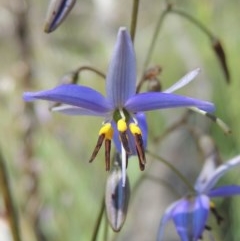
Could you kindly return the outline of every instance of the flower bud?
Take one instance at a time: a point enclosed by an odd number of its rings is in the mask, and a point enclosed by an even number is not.
[[[116,232],[120,231],[125,221],[127,213],[128,205],[130,194],[130,187],[128,177],[126,178],[126,182],[124,187],[122,184],[122,171],[120,165],[120,158],[118,154],[116,154],[114,162],[113,167],[108,177],[106,185],[105,202],[108,220],[113,230]]]
[[[49,33],[55,30],[64,20],[73,7],[76,1],[77,0],[51,0],[48,10],[45,23],[44,30],[47,33]]]
[[[220,40],[217,39],[213,39],[212,41],[212,45],[214,52],[218,59],[224,73],[227,83],[230,83],[230,74],[227,62],[225,51],[222,44],[221,44]]]

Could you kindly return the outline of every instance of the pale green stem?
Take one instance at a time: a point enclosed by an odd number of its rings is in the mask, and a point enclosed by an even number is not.
[[[204,32],[210,39],[211,40],[215,39],[214,35],[201,23],[195,18],[191,15],[186,12],[185,12],[181,10],[172,8],[170,11],[170,13],[173,13],[183,17],[191,22]]]
[[[138,13],[139,5],[139,1],[141,0],[134,0],[133,3],[132,13],[131,18],[131,27],[130,32],[132,41],[134,44],[135,35],[137,24]]]
[[[169,162],[163,158],[153,153],[148,150],[146,150],[146,152],[147,154],[161,162],[174,172],[183,182],[189,189],[190,190],[194,192],[194,189],[192,185],[182,173]]]
[[[150,61],[150,59],[151,57],[156,44],[157,39],[162,25],[164,20],[166,16],[169,11],[169,8],[166,8],[160,15],[155,28],[151,43],[148,51],[147,54],[143,67],[143,71],[145,71]],[[144,75],[143,73],[142,77]]]
[[[105,201],[104,197],[103,197],[100,209],[95,225],[93,235],[91,239],[91,241],[96,241],[97,239],[98,234],[100,229],[101,221],[102,223],[105,207],[105,203],[104,199]]]
[[[131,192],[133,197],[139,187],[142,183],[144,181],[148,180],[157,184],[159,184],[170,190],[177,198],[180,198],[181,196],[178,192],[171,184],[164,180],[160,178],[152,176],[148,174],[144,174],[140,176],[133,187]]]
[[[10,228],[13,238],[14,241],[21,241],[19,228],[19,224],[17,214],[14,205],[13,197],[11,191],[9,180],[6,167],[5,165],[5,161],[0,151],[0,182],[1,192],[3,195],[4,202],[7,214],[8,220],[9,220]]]
[[[109,229],[109,225],[106,213],[105,213],[104,217],[105,215],[104,220],[104,229],[103,240],[107,240],[106,241],[108,240]]]
[[[85,71],[85,70],[93,72],[98,75],[104,79],[106,78],[106,75],[102,72],[101,71],[96,69],[96,68],[89,66],[82,66],[78,68],[74,71],[76,74],[80,74],[80,72]],[[77,81],[77,78],[76,79]]]

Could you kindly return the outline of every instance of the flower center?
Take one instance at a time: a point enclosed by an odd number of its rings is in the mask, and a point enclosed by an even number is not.
[[[94,160],[98,153],[104,141],[105,141],[105,160],[106,170],[109,171],[110,169],[110,159],[111,145],[111,141],[113,137],[114,131],[118,132],[121,144],[122,166],[122,170],[126,169],[128,162],[128,156],[135,153],[138,155],[139,163],[140,170],[144,170],[146,162],[144,144],[142,136],[142,132],[138,124],[136,119],[130,115],[128,111],[124,109],[116,109],[113,114],[113,120],[116,124],[116,129],[114,130],[112,122],[104,123],[102,127],[100,128],[98,140],[91,157],[90,162]],[[130,141],[134,142],[135,148],[133,151],[130,147]]]

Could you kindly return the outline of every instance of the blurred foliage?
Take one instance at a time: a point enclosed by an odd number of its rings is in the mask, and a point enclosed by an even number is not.
[[[102,120],[89,117],[69,117],[49,112],[47,103],[39,102],[30,105],[36,115],[34,122],[35,126],[30,141],[32,149],[31,163],[26,163],[23,151],[29,124],[25,104],[22,99],[22,91],[47,89],[57,85],[64,74],[80,66],[90,65],[106,73],[111,53],[119,26],[130,26],[132,1],[79,0],[65,22],[51,35],[43,33],[43,27],[48,1],[23,1],[19,4],[17,0],[0,0],[0,103],[1,113],[0,124],[1,128],[0,145],[6,159],[13,194],[21,222],[21,233],[23,241],[44,240],[69,241],[90,240],[102,202],[107,174],[104,170],[104,160],[102,151],[91,165],[87,162],[97,139],[97,133]],[[160,65],[163,70],[159,77],[164,90],[190,70],[200,66],[202,70],[196,81],[179,92],[198,98],[213,101],[217,106],[216,115],[228,123],[232,130],[232,135],[225,136],[219,127],[206,118],[195,114],[188,120],[192,125],[197,126],[204,132],[210,133],[217,145],[224,161],[240,152],[239,104],[240,74],[239,61],[240,51],[239,46],[240,38],[239,29],[240,17],[239,13],[240,1],[209,0],[195,1],[183,0],[172,3],[192,15],[215,34],[221,41],[226,54],[231,76],[230,84],[226,83],[224,75],[207,36],[187,20],[175,14],[167,15],[159,34],[150,65]],[[157,185],[146,179],[134,193],[128,213],[127,221],[122,231],[117,235],[109,230],[112,240],[155,240],[159,220],[164,209],[168,203],[173,201],[173,195],[166,188],[160,193],[161,179]],[[194,142],[185,128],[181,127],[175,132],[182,135],[177,142],[173,133],[157,144],[153,138],[163,133],[166,128],[182,117],[183,110],[172,110],[147,114],[150,132],[149,139],[149,148],[168,156],[170,160],[186,174],[191,173],[188,180],[195,179],[201,165]],[[135,44],[139,78],[143,72],[142,68],[157,20],[165,6],[165,1],[140,1],[139,13]],[[216,240],[227,240],[238,241],[240,237],[240,213],[238,208],[240,201],[237,196],[234,200],[229,198],[219,204],[226,218],[226,222],[221,231]],[[28,13],[26,19],[27,47],[30,52],[25,60],[21,43],[16,32],[19,20],[16,16],[20,6],[27,7]],[[173,187],[178,180],[161,164],[155,163],[149,158],[146,172],[169,182]],[[89,86],[93,86],[104,93],[104,81],[95,74],[85,71],[80,76],[80,83]],[[132,188],[141,175],[136,159],[131,158],[128,171]],[[222,181],[227,183],[240,182],[237,170]],[[31,67],[31,76],[25,76]],[[101,235],[104,236],[104,227],[101,227]],[[179,240],[176,235],[171,240]],[[159,192],[159,196],[150,196]],[[4,209],[1,201],[0,210]],[[185,165],[182,170],[179,165]],[[36,184],[36,190],[31,188]]]

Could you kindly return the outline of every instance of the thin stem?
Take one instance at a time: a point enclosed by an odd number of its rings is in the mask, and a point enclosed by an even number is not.
[[[139,7],[139,1],[141,0],[134,0],[133,3],[132,13],[131,18],[131,28],[130,32],[132,40],[133,44],[134,43],[135,35],[137,24],[138,11]]]
[[[106,77],[106,75],[102,72],[101,71],[96,69],[96,68],[89,66],[82,66],[80,67],[74,71],[76,74],[81,74],[79,73],[85,70],[87,70],[95,73],[101,77],[105,79]]]
[[[143,67],[143,71],[145,71],[150,61],[150,59],[152,55],[153,51],[155,47],[159,32],[160,32],[160,29],[167,14],[170,10],[170,7],[167,7],[160,15],[155,28],[151,43],[148,51],[147,54]]]
[[[101,222],[103,219],[103,218],[105,207],[104,197],[103,197],[101,206],[100,211],[97,218],[94,229],[93,235],[91,239],[91,241],[96,241],[97,239],[97,238],[99,231]]]
[[[155,142],[159,142],[158,143],[165,139],[166,137],[178,128],[186,124],[188,118],[190,113],[189,111],[186,111],[183,115],[178,121],[174,123],[166,129],[164,131],[161,135],[153,138]]]
[[[185,18],[191,22],[204,32],[211,40],[215,39],[214,35],[201,23],[195,18],[191,15],[186,12],[185,12],[181,10],[172,8],[170,12],[181,16]]]
[[[14,207],[14,203],[13,199],[9,182],[9,180],[6,167],[5,165],[5,161],[0,151],[0,181],[1,191],[3,195],[5,207],[6,208],[7,216],[9,221],[10,227],[14,241],[21,241],[19,228],[19,224],[17,215],[16,211]]]
[[[178,192],[171,184],[164,180],[160,178],[153,176],[149,174],[144,174],[140,176],[133,187],[131,192],[133,197],[134,195],[142,183],[144,181],[148,180],[157,184],[160,184],[168,189],[174,193],[174,195],[178,198],[182,197],[181,196]],[[131,200],[132,202],[132,199]]]
[[[105,212],[105,214],[104,217],[105,215],[104,220],[104,229],[103,240],[107,240],[106,241],[108,240],[109,229],[109,226],[107,216]]]
[[[194,189],[190,182],[188,181],[182,173],[169,162],[163,158],[153,153],[148,150],[146,150],[146,154],[147,153],[152,157],[158,160],[164,164],[176,174],[183,182],[189,189],[190,190],[194,192]]]

